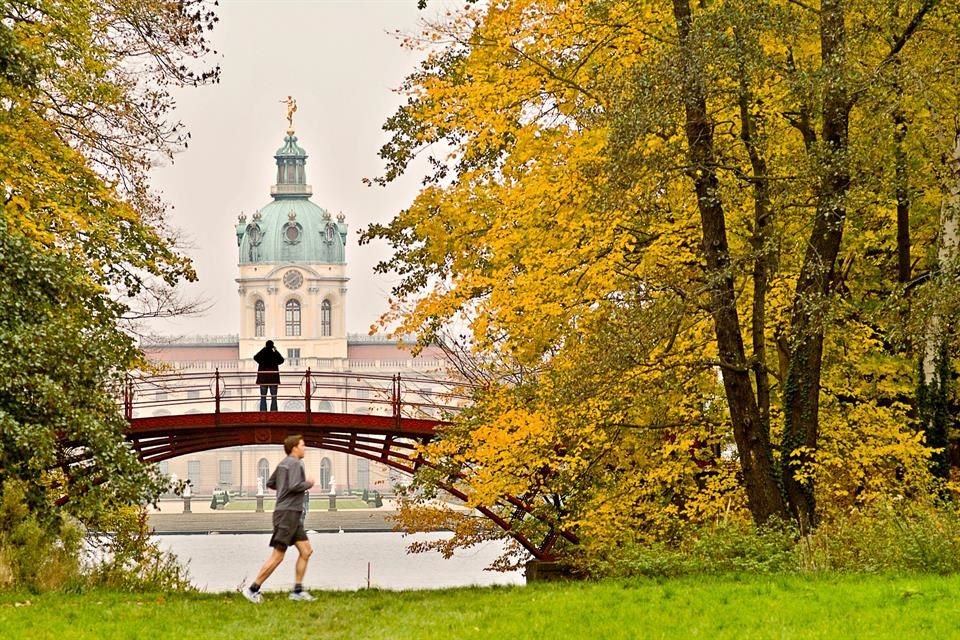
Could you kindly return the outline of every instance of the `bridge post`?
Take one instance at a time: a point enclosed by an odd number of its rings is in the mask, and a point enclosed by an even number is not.
[[[124,404],[124,413],[127,420],[131,420],[133,416],[133,378],[128,374],[124,386],[123,400]]]
[[[401,421],[401,379],[400,374],[395,374],[393,378],[393,392],[392,405],[393,415],[397,428],[399,429]]]
[[[311,405],[311,370],[308,366],[305,376],[305,409],[306,411],[308,424],[310,423]]]
[[[220,414],[220,377],[219,370],[217,367],[215,370],[215,414]]]

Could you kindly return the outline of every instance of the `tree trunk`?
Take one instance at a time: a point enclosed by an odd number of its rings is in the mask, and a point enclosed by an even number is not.
[[[894,88],[897,103],[892,115],[894,127],[895,196],[897,204],[897,248],[898,282],[902,284],[908,283],[911,278],[911,247],[909,223],[910,200],[909,195],[909,178],[906,152],[904,146],[908,126],[903,108],[903,89],[897,84]],[[899,69],[899,59],[893,63]]]
[[[674,14],[677,23],[684,74],[683,96],[689,157],[691,168],[689,174],[695,186],[701,219],[703,250],[707,265],[707,278],[710,288],[709,308],[713,319],[721,366],[722,379],[729,408],[750,510],[755,521],[761,524],[773,516],[786,517],[786,507],[776,479],[768,433],[764,428],[749,374],[736,304],[723,207],[719,196],[712,128],[708,118],[705,95],[701,84],[704,73],[696,63],[690,37],[692,18],[689,0],[673,0]]]
[[[926,445],[942,450],[931,459],[931,470],[938,477],[946,478],[949,474],[947,423],[949,417],[947,388],[950,382],[949,354],[947,347],[950,323],[935,306],[928,324],[921,367],[918,394],[918,404],[926,438]],[[944,163],[947,183],[942,202],[937,266],[931,286],[937,287],[939,283],[953,282],[957,274],[958,245],[960,241],[960,129],[954,132],[953,148]]]
[[[846,42],[843,0],[823,0],[820,13],[821,59],[826,76],[821,118],[822,135],[821,162],[823,173],[818,187],[816,216],[797,283],[791,315],[791,335],[790,358],[784,389],[785,428],[782,446],[783,456],[783,480],[791,510],[804,534],[817,524],[813,481],[800,477],[816,449],[818,438],[819,400],[824,334],[824,313],[832,295],[832,282],[845,222],[845,199],[849,186],[849,173],[847,155],[849,111],[850,105],[842,74],[844,65]]]
[[[897,202],[897,245],[898,267],[898,283],[907,284],[911,278],[911,246],[909,226],[909,210],[910,206],[908,184],[907,161],[903,143],[906,133],[907,125],[902,111],[898,109],[893,116],[896,129],[895,134],[895,195]]]
[[[766,344],[766,304],[773,253],[770,246],[770,203],[768,167],[762,151],[754,119],[750,111],[753,99],[748,72],[742,53],[745,47],[740,29],[735,29],[736,46],[741,52],[738,62],[739,77],[739,93],[738,97],[741,126],[740,137],[747,151],[753,174],[750,179],[754,201],[754,232],[751,238],[753,253],[753,299],[751,323],[752,359],[757,401],[760,419],[760,426],[769,442],[770,420],[770,388]]]

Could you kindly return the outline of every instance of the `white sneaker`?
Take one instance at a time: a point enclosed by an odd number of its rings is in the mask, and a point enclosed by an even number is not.
[[[305,591],[298,592],[290,592],[289,597],[290,600],[301,601],[314,601],[315,599],[309,592]]]
[[[263,601],[262,593],[258,591],[256,592],[251,591],[249,587],[245,587],[240,590],[241,593],[246,599],[255,604],[261,604]]]

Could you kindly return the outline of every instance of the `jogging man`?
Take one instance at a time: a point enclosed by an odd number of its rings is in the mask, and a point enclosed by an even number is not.
[[[313,551],[301,520],[305,494],[314,484],[314,480],[306,478],[302,460],[304,456],[306,447],[302,435],[291,435],[284,440],[284,448],[288,456],[280,462],[267,482],[267,487],[277,491],[276,502],[272,518],[273,534],[269,543],[273,550],[251,585],[241,590],[242,595],[250,601],[257,604],[262,602],[261,586],[283,560],[287,548],[292,544],[296,546],[299,553],[295,568],[295,587],[288,597],[292,600],[313,601],[313,597],[301,587],[309,559]]]

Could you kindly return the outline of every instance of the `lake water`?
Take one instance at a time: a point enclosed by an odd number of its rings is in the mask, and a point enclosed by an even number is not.
[[[314,550],[303,585],[312,590],[353,590],[367,587],[368,563],[371,587],[394,590],[427,589],[480,585],[515,585],[525,583],[522,571],[503,573],[483,570],[501,553],[502,543],[492,542],[459,552],[447,561],[439,553],[409,554],[405,550],[410,541],[446,538],[450,533],[417,534],[405,537],[397,532],[345,532],[339,533],[308,534]],[[217,592],[236,590],[243,581],[251,581],[269,554],[269,534],[230,534],[208,535],[157,535],[161,548],[171,551],[187,564],[193,584],[202,591]],[[284,560],[264,586],[265,591],[291,590],[297,551],[291,547]]]

